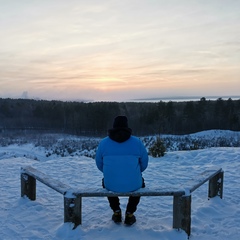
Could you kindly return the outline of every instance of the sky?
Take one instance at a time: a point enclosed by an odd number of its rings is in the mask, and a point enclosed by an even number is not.
[[[185,97],[190,96],[204,97],[211,96],[239,96],[240,82],[240,12],[240,0],[123,0],[119,1],[115,0],[68,0],[0,0],[1,11],[0,20],[0,98],[28,98],[52,100],[89,101],[123,101],[181,96]]]

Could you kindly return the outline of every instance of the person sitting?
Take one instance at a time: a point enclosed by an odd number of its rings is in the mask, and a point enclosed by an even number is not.
[[[127,192],[135,191],[145,186],[144,180],[141,173],[148,167],[148,154],[146,149],[140,139],[135,136],[132,136],[132,129],[128,127],[128,120],[126,116],[118,116],[114,119],[113,128],[108,130],[108,136],[101,140],[98,146],[96,154],[96,166],[103,174],[103,187],[110,191],[122,193]],[[126,210],[124,224],[131,225],[136,222],[136,218],[134,214],[140,201],[140,197],[129,196],[128,202]],[[109,205],[113,211],[112,220],[117,223],[122,222],[122,216],[119,197],[108,197]]]

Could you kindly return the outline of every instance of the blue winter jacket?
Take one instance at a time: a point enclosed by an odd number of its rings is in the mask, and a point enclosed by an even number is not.
[[[96,157],[96,164],[99,170],[103,172],[104,178],[104,184],[106,189],[111,191],[118,192],[127,192],[134,191],[142,187],[142,172],[147,168],[148,162],[148,154],[143,144],[139,138],[133,136],[123,129],[118,130],[112,129],[108,137],[104,138],[100,143],[97,150]]]

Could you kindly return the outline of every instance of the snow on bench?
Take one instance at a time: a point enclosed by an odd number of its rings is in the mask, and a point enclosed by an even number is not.
[[[64,222],[70,222],[74,223],[74,228],[83,223],[82,222],[82,197],[96,197],[119,196],[173,196],[173,228],[178,229],[183,229],[189,237],[191,233],[191,195],[195,190],[208,181],[209,181],[208,188],[208,198],[219,196],[221,199],[223,195],[223,177],[224,173],[222,169],[209,169],[198,175],[194,176],[194,178],[187,182],[180,188],[174,187],[165,189],[163,188],[156,188],[154,189],[146,187],[133,192],[120,193],[112,192],[102,188],[94,189],[74,189],[67,185],[59,181],[54,179],[49,176],[30,166],[21,168],[21,197],[27,196],[29,199],[34,201],[36,198],[36,180],[39,181],[58,192],[64,196]]]

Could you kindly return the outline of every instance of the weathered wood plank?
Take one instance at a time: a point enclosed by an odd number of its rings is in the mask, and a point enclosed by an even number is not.
[[[223,182],[224,172],[220,172],[209,180],[209,186],[208,197],[211,198],[212,198],[218,195],[219,196],[221,197],[219,198],[222,198],[223,192]]]
[[[208,170],[202,173],[191,180],[184,184],[184,188],[179,190],[179,187],[154,188],[143,188],[133,192],[120,193],[112,192],[102,188],[94,189],[87,189],[75,190],[63,183],[50,177],[36,169],[29,166],[21,169],[21,196],[27,195],[31,200],[35,200],[36,196],[36,180],[37,180],[58,192],[64,195],[64,222],[73,222],[75,227],[82,223],[82,197],[93,197],[116,196],[174,196],[173,205],[173,228],[182,228],[190,237],[191,229],[191,193],[199,187],[209,180],[209,198],[218,195],[222,198],[223,190],[223,172],[221,168]]]
[[[21,168],[21,173],[24,173],[32,177],[46,185],[51,188],[60,193],[64,195],[67,191],[71,189],[70,186],[67,185],[57,180],[52,178],[38,170],[30,166],[26,166],[28,167]]]
[[[91,197],[118,196],[180,196],[185,194],[185,192],[181,190],[176,189],[168,190],[170,189],[158,188],[149,188],[145,187],[147,188],[140,189],[136,191],[132,192],[124,192],[126,193],[119,192],[115,192],[109,191],[105,189],[84,189],[74,191],[73,195],[74,194],[76,196],[87,197]]]
[[[218,168],[220,169],[213,169],[207,170],[200,174],[196,176],[183,185],[187,195],[193,192],[202,185],[206,182],[211,179],[215,176],[221,172],[222,172],[222,168]],[[188,194],[187,192],[188,190]]]
[[[182,202],[182,196],[174,196],[173,199],[173,228],[178,229],[182,228],[181,227],[182,214],[181,210]]]
[[[182,197],[183,199],[182,210],[183,216],[181,224],[181,229],[182,229],[187,233],[188,237],[188,240],[191,233],[191,197],[192,199],[191,195]]]
[[[36,198],[36,180],[35,178],[24,173],[21,173],[21,197],[27,196],[29,199],[34,201]]]
[[[182,229],[187,233],[188,237],[190,236],[191,232],[191,195],[187,196],[174,196],[173,205],[173,228],[178,229]]]
[[[70,222],[74,223],[74,227],[75,229],[78,225],[82,224],[82,199],[81,197],[69,198],[69,197],[65,195],[64,198],[64,222]]]

